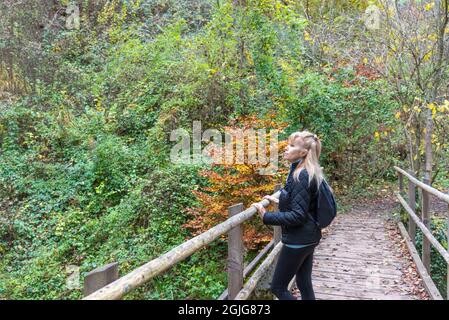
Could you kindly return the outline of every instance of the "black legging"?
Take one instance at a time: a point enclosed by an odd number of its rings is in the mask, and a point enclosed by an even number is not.
[[[271,292],[280,300],[298,300],[288,291],[288,285],[295,274],[296,274],[296,283],[301,295],[302,300],[315,300],[315,297],[312,285],[312,278],[311,280],[313,261],[313,254],[316,244],[301,248],[291,248],[283,245],[280,253],[271,284]]]

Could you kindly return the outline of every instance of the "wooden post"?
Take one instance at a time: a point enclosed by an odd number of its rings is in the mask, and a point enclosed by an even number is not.
[[[403,182],[403,177],[402,173],[398,172],[399,178],[399,190],[400,194],[403,194],[404,189]]]
[[[273,227],[274,231],[273,239],[274,241],[274,245],[277,246],[275,245],[281,241],[282,232],[280,226],[275,226]],[[274,189],[274,193],[275,193],[280,190],[282,186],[281,184],[277,184]],[[277,211],[279,210],[279,208],[278,204],[273,204],[274,209],[272,210]]]
[[[422,221],[426,228],[430,231],[430,221],[429,200],[429,194],[426,190],[422,189]],[[430,256],[431,248],[429,240],[423,234],[422,247],[422,258],[423,264],[426,268],[429,275],[431,274],[430,269]]]
[[[414,183],[409,179],[408,180],[408,203],[413,212],[416,212],[416,187]],[[410,237],[413,244],[414,245],[416,245],[416,225],[412,218],[408,215],[408,232]],[[413,175],[413,173],[410,169],[408,174]]]
[[[243,287],[243,273],[244,269],[243,252],[243,233],[241,225],[236,226],[228,232],[228,300],[233,300]],[[244,209],[243,204],[239,203],[228,208],[229,218],[243,211]]]
[[[84,280],[84,296],[87,296],[92,293],[100,289],[118,279],[119,277],[118,263],[114,262],[101,267],[95,269],[87,274]]]

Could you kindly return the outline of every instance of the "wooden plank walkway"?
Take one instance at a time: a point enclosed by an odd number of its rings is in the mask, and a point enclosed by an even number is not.
[[[348,300],[395,300],[428,299],[421,280],[415,271],[415,266],[403,243],[402,239],[394,222],[386,219],[385,212],[373,213],[373,208],[364,210],[359,208],[339,215],[328,230],[323,235],[323,239],[315,251],[314,266],[312,277],[313,284],[317,299]],[[293,279],[293,294],[300,296]]]

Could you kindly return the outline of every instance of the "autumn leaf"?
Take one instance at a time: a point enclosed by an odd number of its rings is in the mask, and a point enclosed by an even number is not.
[[[435,2],[430,2],[432,3],[427,3],[424,7],[425,11],[429,11],[430,10],[435,6]]]

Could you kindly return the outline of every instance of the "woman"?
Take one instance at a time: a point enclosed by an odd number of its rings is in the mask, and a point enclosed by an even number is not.
[[[324,178],[322,170],[319,164],[319,158],[321,151],[321,143],[317,136],[307,131],[292,133],[288,139],[288,144],[284,153],[284,158],[292,164],[285,186],[281,191],[280,200],[268,195],[263,198],[279,204],[279,212],[267,212],[260,203],[253,204],[257,209],[265,225],[280,225],[282,230],[282,246],[271,284],[271,291],[280,300],[297,300],[288,290],[288,284],[296,274],[296,283],[303,300],[314,300],[315,298],[311,280],[313,260],[313,253],[321,238],[321,230],[315,222],[315,218],[317,191]]]

